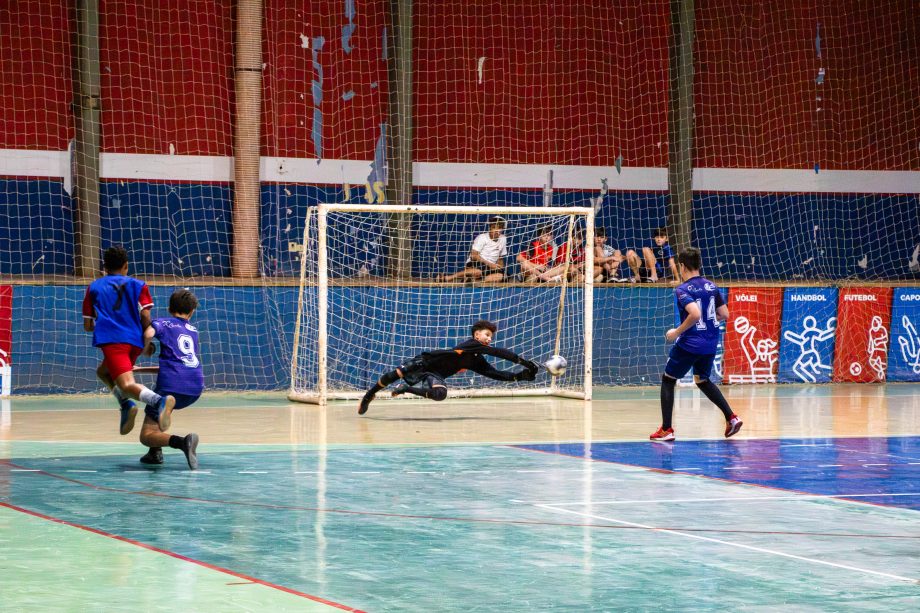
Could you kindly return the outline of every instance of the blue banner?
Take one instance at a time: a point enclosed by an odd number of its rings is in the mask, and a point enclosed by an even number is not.
[[[837,311],[838,293],[836,288],[787,288],[784,294],[780,346],[778,381],[798,383],[819,383],[830,382],[833,369],[834,342],[837,325]]]
[[[895,288],[893,300],[888,361],[887,380],[892,381],[920,381],[920,288]]]

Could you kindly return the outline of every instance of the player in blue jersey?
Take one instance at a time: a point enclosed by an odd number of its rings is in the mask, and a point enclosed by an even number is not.
[[[124,247],[114,246],[104,251],[103,260],[105,276],[95,281],[88,287],[83,303],[84,331],[93,332],[93,345],[100,348],[104,357],[96,372],[97,376],[114,394],[120,405],[120,433],[126,436],[133,428],[138,410],[132,398],[156,406],[167,415],[172,410],[173,398],[159,395],[134,380],[133,366],[144,346],[143,334],[151,322],[150,310],[153,304],[148,287],[143,281],[128,276],[128,255]]]
[[[470,370],[490,379],[501,381],[534,381],[539,368],[537,364],[518,355],[511,350],[490,346],[497,329],[495,324],[486,320],[479,320],[472,325],[471,331],[472,337],[449,350],[435,350],[422,353],[404,362],[397,368],[382,375],[376,384],[367,390],[359,405],[358,415],[366,413],[376,394],[391,384],[401,379],[403,383],[392,390],[393,397],[408,393],[436,401],[443,401],[447,396],[448,391],[445,379],[464,370]],[[495,369],[483,356],[490,355],[524,366],[523,370],[515,372]]]
[[[678,273],[683,282],[674,291],[681,322],[680,326],[667,330],[665,337],[668,342],[676,342],[672,348],[662,377],[661,396],[662,426],[649,437],[654,441],[674,441],[675,437],[672,425],[672,416],[676,383],[693,368],[695,385],[723,412],[726,420],[725,437],[731,437],[741,429],[742,421],[732,410],[717,386],[711,382],[710,377],[719,339],[719,322],[728,319],[728,310],[716,285],[700,275],[701,263],[701,252],[695,248],[686,248],[679,253],[677,260]]]
[[[153,352],[153,338],[158,339],[160,346],[159,367],[155,390],[159,394],[167,394],[175,399],[174,407],[166,415],[155,405],[147,405],[139,442],[151,448],[140,461],[146,464],[163,464],[162,448],[166,446],[183,451],[191,470],[198,469],[197,450],[199,439],[197,434],[191,433],[183,437],[166,433],[171,423],[171,411],[185,408],[197,401],[205,387],[199,351],[199,339],[197,328],[189,322],[198,305],[198,300],[192,292],[186,289],[180,289],[173,292],[169,302],[170,317],[153,320],[150,327],[145,331],[145,353],[150,356]]]

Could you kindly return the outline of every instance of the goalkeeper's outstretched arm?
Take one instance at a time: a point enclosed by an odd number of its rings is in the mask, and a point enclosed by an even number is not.
[[[512,352],[498,348],[486,348],[490,350],[497,349],[515,357],[513,358],[508,357],[489,351],[486,352],[515,362],[524,366],[524,369],[518,371],[502,370],[496,369],[480,355],[475,363],[469,369],[485,377],[501,381],[531,381],[535,380],[539,366],[533,362],[520,357]]]

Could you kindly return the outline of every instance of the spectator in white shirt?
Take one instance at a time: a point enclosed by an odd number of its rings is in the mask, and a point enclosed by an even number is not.
[[[455,273],[447,275],[442,274],[437,276],[434,280],[446,282],[458,281],[462,282],[467,280],[494,283],[503,281],[505,277],[505,268],[504,259],[507,255],[507,239],[504,233],[506,221],[503,217],[495,215],[489,218],[489,231],[479,234],[473,241],[469,257],[463,269]]]

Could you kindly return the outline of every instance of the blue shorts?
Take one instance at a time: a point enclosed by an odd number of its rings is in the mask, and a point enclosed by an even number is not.
[[[702,380],[709,380],[715,358],[715,354],[696,354],[686,350],[678,345],[674,345],[671,349],[669,355],[669,359],[665,368],[665,374],[675,379],[681,379],[692,369],[694,374]]]
[[[155,391],[158,395],[171,395],[175,398],[176,402],[173,410],[179,410],[188,407],[199,399],[201,395],[191,395],[166,392],[160,391],[158,387]],[[145,408],[145,415],[149,417],[154,421],[157,421],[159,417],[159,412],[156,406],[147,404]]]

